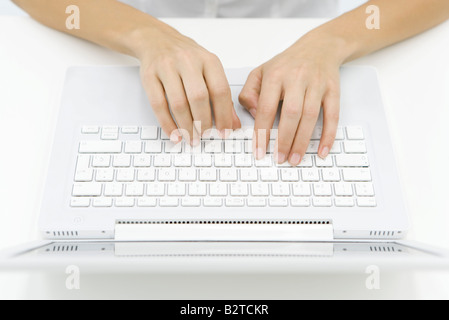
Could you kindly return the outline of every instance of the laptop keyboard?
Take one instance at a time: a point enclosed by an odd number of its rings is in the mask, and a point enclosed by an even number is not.
[[[317,127],[305,157],[299,167],[291,167],[288,163],[278,166],[273,159],[276,131],[272,131],[268,153],[264,160],[256,161],[252,154],[253,128],[244,128],[234,132],[225,140],[215,137],[202,141],[198,147],[192,147],[185,143],[173,144],[158,127],[119,126],[88,126],[81,127],[82,138],[79,147],[70,204],[72,208],[188,207],[377,207],[363,128],[359,126],[339,127],[336,141],[328,157],[324,160],[317,156],[322,128]]]

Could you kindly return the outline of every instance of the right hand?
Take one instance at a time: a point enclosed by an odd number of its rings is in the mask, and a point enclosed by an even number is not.
[[[168,27],[152,30],[143,39],[144,46],[137,56],[141,62],[141,78],[145,89],[156,116],[165,134],[175,143],[180,142],[183,138],[192,145],[198,145],[202,135],[213,127],[212,110],[215,118],[216,129],[224,136],[225,131],[237,129],[241,127],[240,121],[235,111],[230,88],[222,65],[218,57],[206,50],[191,39],[182,35],[175,30]]]

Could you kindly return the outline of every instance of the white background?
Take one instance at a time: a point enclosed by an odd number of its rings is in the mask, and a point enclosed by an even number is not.
[[[95,64],[137,64],[134,60],[41,26],[27,18],[12,18],[0,17],[0,71],[0,139],[2,150],[0,157],[0,249],[39,238],[36,232],[36,221],[56,113],[56,103],[66,68],[72,65]],[[413,225],[409,238],[434,245],[449,247],[449,204],[448,200],[449,158],[447,137],[449,137],[449,62],[449,22],[426,33],[355,62],[374,66],[379,70],[380,80],[397,155],[399,170]],[[202,276],[192,277],[174,276],[84,277],[82,291],[73,293],[64,289],[64,276],[24,274],[0,274],[0,298],[49,297],[119,297],[125,294],[129,297],[170,298],[273,298],[336,297],[349,298],[353,297],[384,298],[398,297],[423,298],[449,298],[449,275],[444,274],[404,272],[400,275],[384,275],[380,292],[369,292],[364,289],[364,275],[345,276],[307,277],[283,275],[267,277],[253,276]],[[221,57],[225,67],[242,67],[258,65],[285,48],[303,33],[320,24],[324,20],[212,21],[169,20],[168,22]],[[232,45],[218,39],[233,38]]]

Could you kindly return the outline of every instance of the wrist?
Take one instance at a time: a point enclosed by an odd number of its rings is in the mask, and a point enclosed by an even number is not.
[[[357,49],[356,44],[354,43],[344,36],[339,34],[325,25],[311,31],[302,37],[297,43],[303,46],[304,45],[309,45],[313,44],[318,47],[321,53],[325,55],[339,65],[342,65],[347,62],[351,60],[356,53]]]
[[[177,31],[166,24],[154,18],[151,18],[145,23],[137,26],[133,28],[125,35],[124,40],[125,46],[128,50],[128,54],[140,60],[141,60],[146,56],[149,51],[159,46],[158,43],[165,38],[179,34]]]

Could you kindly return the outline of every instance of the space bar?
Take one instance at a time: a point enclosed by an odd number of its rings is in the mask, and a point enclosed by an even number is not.
[[[121,141],[84,141],[80,143],[79,149],[79,153],[121,153],[122,147],[122,145]]]

